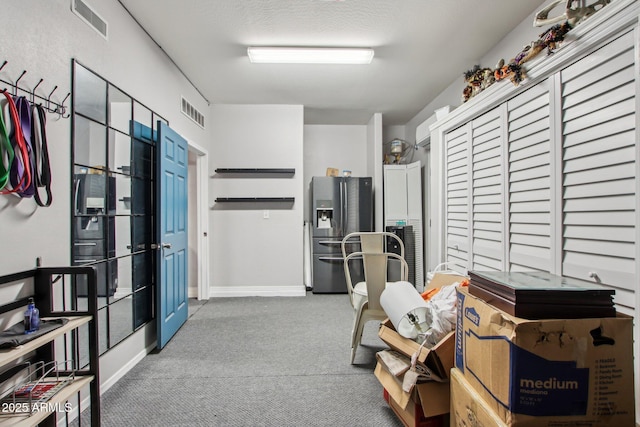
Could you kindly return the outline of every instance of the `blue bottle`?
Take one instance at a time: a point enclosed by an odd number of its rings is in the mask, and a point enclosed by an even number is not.
[[[38,330],[40,325],[40,321],[39,310],[35,306],[33,298],[29,298],[28,304],[27,308],[24,313],[24,326],[25,334],[29,334]]]

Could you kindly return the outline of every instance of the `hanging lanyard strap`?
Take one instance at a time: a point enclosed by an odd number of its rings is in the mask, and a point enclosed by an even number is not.
[[[46,129],[46,113],[43,105],[32,105],[32,115],[31,138],[32,145],[35,152],[35,166],[34,171],[36,183],[34,187],[34,197],[37,204],[42,207],[46,207],[50,206],[52,201],[51,182],[51,174],[47,140]],[[47,198],[46,202],[43,202],[39,193],[38,187],[45,187]]]
[[[14,159],[14,151],[11,145],[9,137],[4,120],[2,107],[0,110],[0,191],[5,187],[9,180],[9,176],[11,165]]]
[[[19,117],[15,103],[10,94],[3,90],[1,92],[7,100],[12,126],[11,143],[12,141],[14,152],[14,160],[11,165],[10,174],[10,181],[12,188],[0,191],[0,194],[18,193],[24,191],[31,183],[31,173],[28,149],[27,149]]]

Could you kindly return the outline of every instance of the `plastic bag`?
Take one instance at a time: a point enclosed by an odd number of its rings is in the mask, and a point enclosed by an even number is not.
[[[431,348],[437,344],[442,338],[455,329],[457,319],[456,316],[456,289],[460,283],[455,283],[443,287],[427,301],[428,311],[427,319],[430,326],[424,337],[424,347]]]

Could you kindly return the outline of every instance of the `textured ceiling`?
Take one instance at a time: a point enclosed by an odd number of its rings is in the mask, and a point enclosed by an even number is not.
[[[405,124],[450,84],[518,24],[541,5],[538,0],[239,0],[119,0],[173,60],[211,103],[238,104],[301,104],[305,106],[305,124],[366,124],[375,112],[382,112],[384,125]],[[371,65],[323,65],[251,64],[246,56],[246,47],[250,45],[339,46],[362,46],[375,48],[375,57]]]

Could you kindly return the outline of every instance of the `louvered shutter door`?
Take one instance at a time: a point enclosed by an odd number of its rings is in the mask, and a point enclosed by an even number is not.
[[[507,102],[508,118],[508,214],[509,236],[508,252],[509,264],[506,270],[513,271],[537,270],[552,271],[551,208],[551,191],[552,177],[550,142],[551,135],[550,126],[550,99],[547,81],[543,81]]]
[[[447,261],[454,264],[454,269],[459,272],[466,273],[469,267],[468,261],[469,245],[469,188],[468,181],[469,175],[468,148],[469,138],[468,125],[446,133],[445,142],[446,152],[445,156],[446,162],[445,168],[446,178],[446,247]]]
[[[636,92],[633,32],[630,32],[562,71],[563,173],[563,252],[562,273],[567,276],[597,280],[616,289],[615,301],[619,310],[632,314],[635,306],[635,291],[638,281],[636,275],[636,167]]]
[[[502,141],[503,137],[501,109],[497,108],[472,121],[472,138],[471,147],[472,175],[471,179],[472,203],[472,261],[471,265],[473,270],[491,270],[498,271],[503,270],[503,186]]]

